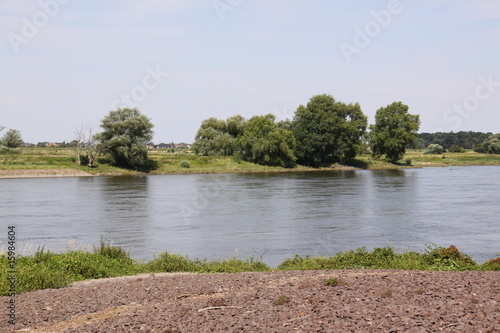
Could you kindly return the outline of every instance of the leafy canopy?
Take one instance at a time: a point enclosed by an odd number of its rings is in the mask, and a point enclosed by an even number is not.
[[[323,94],[312,97],[306,106],[300,105],[296,111],[291,127],[297,141],[296,152],[299,163],[315,167],[334,161],[344,164],[349,159],[354,158],[362,142],[367,126],[367,118],[362,112],[359,104],[347,104],[337,101],[330,95]]]
[[[226,121],[215,118],[209,118],[203,121],[195,137],[195,140],[193,144],[193,149],[196,154],[206,156],[232,156],[235,150],[236,140],[243,132],[245,124],[245,120],[242,116],[239,115],[228,118]]]
[[[108,115],[102,119],[101,124],[103,131],[99,133],[98,138],[108,154],[111,164],[125,167],[140,168],[147,166],[148,162],[147,156],[148,152],[146,144],[152,139],[153,135],[152,127],[154,126],[151,122],[149,118],[141,114],[137,108],[130,109],[128,108],[120,108],[114,111],[110,111]]]
[[[372,156],[379,157],[384,154],[389,161],[394,162],[400,160],[404,156],[407,145],[413,145],[418,136],[417,134],[420,124],[419,115],[413,115],[408,113],[409,107],[401,102],[395,102],[387,106],[378,109],[375,116],[375,125],[370,125],[371,133]]]
[[[23,141],[21,137],[21,133],[17,130],[11,129],[7,131],[0,141],[2,145],[3,145],[9,148],[16,148],[22,145]],[[0,130],[3,129],[0,125]]]
[[[279,127],[275,122],[275,116],[271,114],[261,116],[254,116],[247,122],[243,133],[237,140],[238,154],[243,160],[259,164],[273,166],[280,166],[288,168],[293,168],[296,164],[296,158],[294,154],[295,140],[292,131]]]

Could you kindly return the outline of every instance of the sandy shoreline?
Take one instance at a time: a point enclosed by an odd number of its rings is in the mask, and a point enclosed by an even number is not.
[[[87,177],[94,176],[90,174],[83,171],[71,169],[34,169],[32,170],[0,170],[0,179],[26,178],[33,178],[56,177]]]

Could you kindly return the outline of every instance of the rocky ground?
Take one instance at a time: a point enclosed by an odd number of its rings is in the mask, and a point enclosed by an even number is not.
[[[80,282],[71,287],[54,290],[41,290],[15,296],[17,321],[15,325],[8,324],[6,315],[2,316],[1,332],[235,332],[500,332],[500,272],[437,272],[374,270],[344,270],[340,271],[300,271],[232,274],[155,274]],[[0,304],[5,309],[11,297],[0,297]],[[324,285],[329,278],[332,285]]]

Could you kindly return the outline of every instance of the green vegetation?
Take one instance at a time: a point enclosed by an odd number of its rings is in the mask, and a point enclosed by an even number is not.
[[[490,266],[477,264],[469,256],[458,251],[453,245],[448,248],[439,247],[429,248],[424,253],[412,251],[401,253],[396,253],[393,248],[389,247],[381,248],[376,248],[371,252],[367,251],[365,247],[345,252],[341,252],[331,257],[307,257],[296,256],[291,259],[287,259],[277,267],[281,270],[323,270],[346,269],[394,269],[417,270],[457,271],[470,270],[483,270]]]
[[[416,142],[416,148],[420,149],[424,149],[430,144],[437,144],[441,145],[445,149],[450,150],[452,146],[456,146],[461,147],[465,149],[473,149],[479,144],[483,142],[493,134],[491,132],[487,133],[467,131],[461,131],[455,133],[453,132],[419,133]]]
[[[442,146],[438,144],[430,144],[424,152],[423,154],[425,155],[430,154],[443,154],[444,152],[444,150]]]
[[[20,147],[23,143],[23,141],[21,137],[21,133],[17,130],[11,129],[7,131],[0,141],[0,145],[5,146],[9,148],[16,148]]]
[[[481,153],[496,154],[500,154],[500,133],[492,135],[486,139],[483,143],[477,145],[474,151]]]
[[[349,284],[343,280],[339,278],[330,278],[324,282],[324,286],[336,287],[337,286],[345,286]]]
[[[290,298],[288,296],[282,295],[273,300],[272,303],[274,305],[283,305],[290,302]]]
[[[371,138],[370,142],[373,156],[378,157],[385,155],[390,162],[396,162],[402,159],[408,145],[413,146],[417,138],[417,134],[420,124],[419,116],[410,114],[408,112],[409,107],[401,102],[395,102],[390,105],[378,109],[375,116],[375,125],[370,125],[371,134]]]
[[[266,264],[252,257],[242,260],[235,257],[223,260],[212,261],[193,259],[177,254],[165,252],[149,262],[141,262],[130,258],[129,253],[118,246],[112,246],[101,239],[99,246],[94,248],[92,252],[80,251],[69,251],[65,253],[55,253],[39,248],[36,253],[30,256],[16,256],[16,284],[17,292],[21,293],[39,289],[65,287],[76,281],[92,279],[136,275],[140,273],[163,272],[224,273],[253,272],[272,271]],[[296,257],[286,260],[278,266],[278,270],[317,270],[350,269],[395,269],[418,270],[460,271],[469,270],[500,271],[500,258],[493,259],[481,265],[477,264],[469,256],[458,251],[453,245],[448,248],[438,247],[429,247],[423,252],[413,252],[397,253],[391,247],[375,248],[371,253],[364,248],[338,253],[331,257]],[[9,286],[7,257],[5,253],[0,255],[0,296],[8,295]],[[328,286],[346,285],[342,280],[333,278],[324,283]]]
[[[294,152],[295,144],[295,137],[291,131],[280,127],[276,124],[274,115],[269,114],[264,116],[254,116],[245,124],[243,134],[237,138],[237,150],[236,155],[245,161],[268,166],[280,166],[286,168],[291,168],[295,167],[296,159]]]
[[[149,166],[147,143],[152,139],[153,135],[152,127],[154,126],[151,122],[149,118],[141,114],[137,108],[132,109],[126,108],[120,108],[115,111],[110,111],[108,115],[101,121],[102,132],[95,136],[100,143],[101,149],[107,152],[108,159],[111,165],[119,166],[129,168],[144,168]]]
[[[359,150],[367,127],[367,118],[362,112],[359,104],[347,104],[336,101],[331,95],[319,95],[312,97],[306,106],[300,105],[295,113],[295,116],[291,126],[297,142],[296,154],[298,158],[298,162],[305,165],[317,167],[328,163],[337,162],[344,165],[346,161],[355,157]]]

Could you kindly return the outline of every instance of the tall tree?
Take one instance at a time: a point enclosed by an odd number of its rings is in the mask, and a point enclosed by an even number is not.
[[[389,161],[395,162],[403,158],[405,151],[407,145],[414,145],[415,141],[418,137],[417,133],[420,125],[419,115],[413,115],[408,113],[409,107],[401,102],[395,102],[385,107],[378,109],[375,116],[375,125],[370,125],[371,133],[371,145],[373,157],[379,157],[384,154]]]
[[[263,116],[254,116],[246,123],[244,132],[237,140],[238,151],[237,154],[243,158],[243,160],[259,164],[273,166],[280,166],[288,168],[293,168],[296,164],[296,158],[294,154],[295,139],[292,132],[289,130],[281,128],[275,123],[275,116],[271,114]]]
[[[22,145],[23,141],[21,137],[21,133],[17,130],[11,129],[7,131],[0,141],[4,146],[11,148],[16,148]],[[0,130],[2,129],[4,128],[0,128]]]
[[[296,111],[291,127],[297,142],[295,150],[299,163],[315,167],[334,161],[344,164],[347,160],[355,157],[358,149],[361,145],[367,126],[367,118],[362,112],[359,104],[346,104],[335,100],[331,95],[324,94],[313,96],[309,101],[306,106],[300,105]]]
[[[102,119],[101,124],[103,131],[95,137],[101,142],[101,149],[106,150],[112,164],[125,167],[140,168],[144,167],[148,165],[148,150],[146,144],[152,140],[153,134],[152,128],[154,126],[149,118],[144,115],[136,108],[120,108],[114,111],[110,111],[108,115]]]

